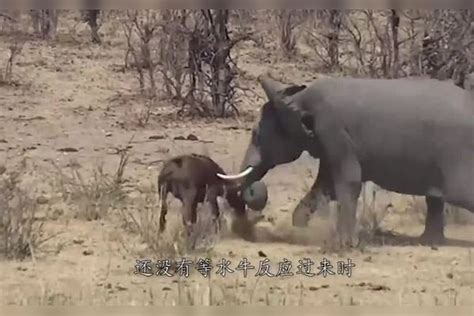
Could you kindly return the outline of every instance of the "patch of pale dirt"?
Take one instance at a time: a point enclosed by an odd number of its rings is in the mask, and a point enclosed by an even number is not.
[[[272,273],[276,273],[279,261],[290,260],[295,274],[300,259],[309,258],[314,262],[313,273],[324,258],[329,259],[337,271],[337,261],[351,259],[355,265],[351,276],[337,275],[307,277],[299,274],[289,277],[255,277],[256,270],[250,270],[247,279],[238,270],[222,278],[213,269],[210,282],[194,270],[189,278],[134,275],[136,259],[158,259],[158,255],[149,251],[145,240],[123,228],[118,210],[112,210],[107,218],[88,221],[75,217],[72,208],[57,198],[52,198],[40,206],[38,220],[43,221],[45,236],[54,236],[36,251],[35,261],[0,261],[0,304],[76,304],[167,305],[193,301],[197,304],[231,303],[235,304],[342,305],[473,305],[474,283],[473,260],[474,230],[472,225],[448,225],[446,233],[451,242],[446,246],[435,248],[407,245],[400,241],[390,245],[375,245],[344,253],[325,252],[325,242],[331,239],[331,227],[327,218],[315,216],[306,229],[291,227],[291,212],[312,184],[317,170],[315,161],[305,155],[296,162],[275,168],[265,178],[269,191],[270,200],[264,212],[266,218],[245,234],[255,233],[256,242],[249,242],[229,233],[217,241],[205,252],[188,254],[190,259],[210,257],[215,265],[223,258],[231,260],[233,270],[244,257],[257,269],[260,260],[269,259]],[[105,172],[114,173],[119,161],[116,148],[130,145],[130,160],[125,172],[127,193],[132,201],[144,195],[138,188],[155,186],[161,164],[152,162],[179,154],[194,152],[208,154],[228,172],[237,171],[249,139],[249,121],[222,120],[212,123],[171,120],[169,114],[171,105],[162,103],[145,128],[137,128],[135,114],[141,106],[134,94],[138,90],[135,73],[114,71],[123,62],[124,46],[118,39],[106,40],[104,47],[89,46],[87,28],[76,37],[79,43],[59,41],[53,45],[37,42],[27,43],[15,66],[15,74],[24,86],[0,88],[0,162],[9,169],[26,156],[28,168],[23,178],[31,196],[58,196],[58,188],[53,184],[57,177],[53,163],[68,174],[68,165],[75,163],[87,178],[98,163],[103,163]],[[241,67],[254,78],[271,67],[277,74],[285,74],[286,80],[307,81],[314,77],[306,68],[285,61],[262,67],[255,56],[265,55],[268,50],[252,48],[255,52],[242,59]],[[393,195],[394,211],[386,217],[385,228],[409,237],[418,236],[422,231],[422,222],[407,210],[408,199]],[[180,225],[178,203],[171,203],[169,215],[170,227]],[[242,106],[255,114],[262,100],[255,97]],[[174,140],[179,136],[185,136],[194,134],[200,141]],[[6,50],[5,45],[0,40],[0,50]],[[255,92],[262,96],[254,80]]]

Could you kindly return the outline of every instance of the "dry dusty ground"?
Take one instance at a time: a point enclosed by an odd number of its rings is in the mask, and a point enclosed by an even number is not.
[[[270,201],[264,212],[267,219],[256,226],[257,241],[253,243],[232,235],[218,240],[204,251],[185,255],[188,259],[211,258],[215,266],[222,257],[232,261],[232,269],[245,257],[255,266],[267,255],[273,274],[284,257],[292,262],[292,272],[296,272],[299,258],[309,257],[314,261],[313,272],[318,272],[319,262],[326,258],[336,267],[336,261],[350,258],[355,265],[351,275],[268,277],[254,277],[256,270],[251,270],[247,279],[238,271],[221,278],[213,269],[210,282],[193,269],[189,278],[155,276],[147,277],[134,274],[136,259],[165,259],[165,250],[180,242],[170,232],[179,229],[176,201],[169,215],[169,232],[161,239],[152,230],[149,241],[132,229],[127,214],[149,214],[156,212],[155,183],[161,164],[151,162],[180,153],[196,152],[209,154],[229,172],[236,171],[248,141],[251,119],[229,120],[211,123],[179,121],[165,113],[173,110],[164,103],[155,111],[148,126],[137,127],[135,113],[144,108],[136,97],[137,85],[133,72],[117,72],[123,60],[124,48],[120,39],[107,39],[103,48],[93,47],[87,41],[87,30],[83,29],[75,42],[63,29],[57,42],[49,44],[39,41],[28,42],[14,67],[19,86],[4,86],[0,88],[0,160],[10,171],[26,156],[26,170],[22,173],[23,185],[30,195],[41,202],[36,218],[42,225],[42,238],[50,238],[35,249],[35,258],[22,261],[1,260],[0,265],[0,304],[110,304],[133,305],[207,304],[402,305],[473,305],[474,276],[472,247],[474,243],[473,225],[448,225],[446,234],[450,241],[447,246],[436,248],[407,245],[399,238],[391,245],[371,245],[346,253],[324,252],[321,236],[329,236],[325,219],[314,219],[307,230],[294,230],[291,226],[291,212],[313,181],[317,164],[306,155],[294,163],[276,168],[265,179],[269,187]],[[72,187],[59,181],[71,176],[71,165],[76,166],[87,183],[93,183],[92,171],[103,162],[105,173],[114,173],[120,160],[116,148],[131,145],[129,162],[124,173],[127,201],[119,203],[98,219],[86,220],[83,208],[91,205],[88,194],[67,202],[64,198]],[[408,237],[420,235],[423,225],[410,199],[391,196],[394,207],[380,225]],[[256,58],[266,54],[263,49],[246,56],[241,62],[241,67],[254,77],[266,70]],[[313,77],[289,62],[267,65],[278,73],[291,74],[296,81],[298,76]],[[257,110],[263,99],[247,100],[246,108]],[[201,141],[177,140],[173,138],[193,134]],[[71,146],[78,151],[58,151]],[[255,92],[261,96],[261,90],[255,85]],[[62,169],[62,176],[53,166]],[[6,47],[1,43],[0,50],[5,51]]]

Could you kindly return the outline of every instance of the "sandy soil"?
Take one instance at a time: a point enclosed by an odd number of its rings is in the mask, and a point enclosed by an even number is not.
[[[406,244],[402,241],[419,235],[423,228],[422,217],[410,207],[413,198],[384,194],[380,205],[386,205],[390,201],[394,206],[381,224],[384,229],[404,235],[388,245],[370,245],[350,252],[338,253],[324,251],[322,235],[328,238],[329,224],[326,218],[315,216],[307,229],[294,229],[291,225],[291,212],[312,183],[317,169],[316,161],[304,155],[294,163],[278,167],[264,178],[269,188],[270,201],[264,212],[266,219],[256,226],[257,242],[247,242],[233,235],[226,235],[204,251],[187,254],[188,259],[210,258],[215,266],[223,258],[230,260],[232,270],[245,257],[257,268],[260,260],[269,259],[272,273],[276,273],[279,261],[291,260],[293,274],[297,271],[298,259],[309,258],[314,262],[313,273],[317,273],[321,261],[328,258],[337,272],[337,261],[351,259],[354,264],[352,275],[306,276],[298,274],[286,277],[255,277],[256,270],[250,270],[246,279],[239,270],[222,277],[213,268],[211,280],[205,279],[193,267],[189,278],[134,275],[136,259],[165,260],[139,235],[124,228],[123,209],[138,209],[146,207],[157,212],[156,201],[145,202],[154,195],[153,189],[161,164],[151,162],[181,153],[195,152],[208,154],[228,171],[236,171],[244,153],[250,134],[248,129],[255,119],[263,98],[246,98],[243,108],[247,113],[238,120],[230,119],[213,122],[180,120],[173,119],[173,107],[165,102],[155,109],[148,125],[144,127],[137,126],[135,114],[144,108],[137,95],[137,81],[133,72],[118,72],[123,62],[124,45],[120,37],[107,38],[102,48],[89,45],[87,29],[79,27],[74,41],[66,30],[62,30],[57,41],[50,44],[40,41],[27,42],[14,70],[19,86],[0,86],[0,161],[10,171],[26,156],[27,170],[22,174],[23,184],[33,198],[41,197],[43,201],[36,216],[43,225],[43,237],[52,237],[36,249],[34,258],[21,261],[1,260],[0,265],[0,304],[76,304],[165,305],[178,304],[349,305],[473,305],[474,270],[473,263],[474,227],[469,224],[447,226],[448,245],[436,248]],[[131,145],[129,163],[125,170],[127,205],[121,204],[98,220],[87,220],[75,215],[81,212],[81,205],[73,205],[61,198],[61,187],[56,183],[60,176],[53,164],[69,175],[72,162],[87,179],[91,179],[93,170],[102,162],[106,173],[114,173],[119,161],[116,148],[123,147]],[[313,77],[304,63],[297,65],[281,60],[263,67],[258,58],[268,50],[256,50],[240,61],[241,68],[254,77],[271,68],[277,74],[284,74],[288,80],[307,81]],[[171,229],[180,225],[177,215],[179,205],[175,201],[169,215]],[[199,141],[178,140],[174,137],[196,135]],[[0,39],[0,52],[5,52],[7,43]],[[261,97],[263,92],[254,84],[253,91]],[[59,151],[70,146],[78,151]]]

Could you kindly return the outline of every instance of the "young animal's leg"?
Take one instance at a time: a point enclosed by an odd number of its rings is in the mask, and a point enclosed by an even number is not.
[[[219,220],[220,214],[218,205],[217,198],[220,192],[218,186],[209,186],[211,187],[207,187],[206,194],[206,201],[210,206],[212,213],[212,219],[214,228],[216,234],[219,230],[220,232],[220,227]]]
[[[163,232],[165,230],[166,224],[166,215],[168,211],[167,200],[168,189],[168,185],[164,183],[159,189],[160,202],[161,206],[160,205],[161,212],[160,210],[159,228],[159,232]]]
[[[186,184],[181,185],[180,194],[181,194],[183,206],[182,211],[182,215],[183,223],[185,227],[187,233],[187,237],[191,237],[193,226],[196,222],[197,218],[196,210],[198,201],[197,200],[197,188],[189,183],[184,183]]]
[[[440,244],[444,243],[445,239],[444,232],[444,202],[442,198],[438,197],[427,196],[425,199],[427,206],[427,211],[425,225],[425,229],[423,233],[420,238],[423,244]]]

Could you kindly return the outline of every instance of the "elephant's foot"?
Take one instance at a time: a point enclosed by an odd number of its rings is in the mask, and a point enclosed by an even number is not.
[[[236,217],[232,220],[231,225],[231,231],[238,236],[244,240],[250,242],[254,242],[256,241],[255,230],[255,225],[259,220],[263,219],[263,216],[257,220],[252,221],[247,218],[246,216],[241,216],[243,217]]]
[[[338,234],[337,239],[337,244],[340,249],[347,249],[356,248],[359,244],[359,239],[357,235],[355,234],[348,234],[342,233],[344,234]]]
[[[427,208],[427,212],[425,224],[425,229],[423,233],[420,237],[420,243],[427,245],[443,245],[446,241],[444,234],[444,203],[441,199],[434,197],[426,197]]]
[[[325,241],[325,244],[322,249],[325,251],[334,252],[339,252],[350,251],[359,246],[359,238],[355,235],[351,235],[343,233],[341,234],[336,232],[331,239]]]
[[[419,238],[421,244],[424,245],[430,245],[428,246],[437,245],[443,245],[446,243],[446,239],[444,235],[443,230],[431,230],[426,228],[422,235]]]
[[[298,207],[294,210],[292,220],[293,226],[298,227],[307,227],[310,219],[311,213],[309,209],[305,207]]]

